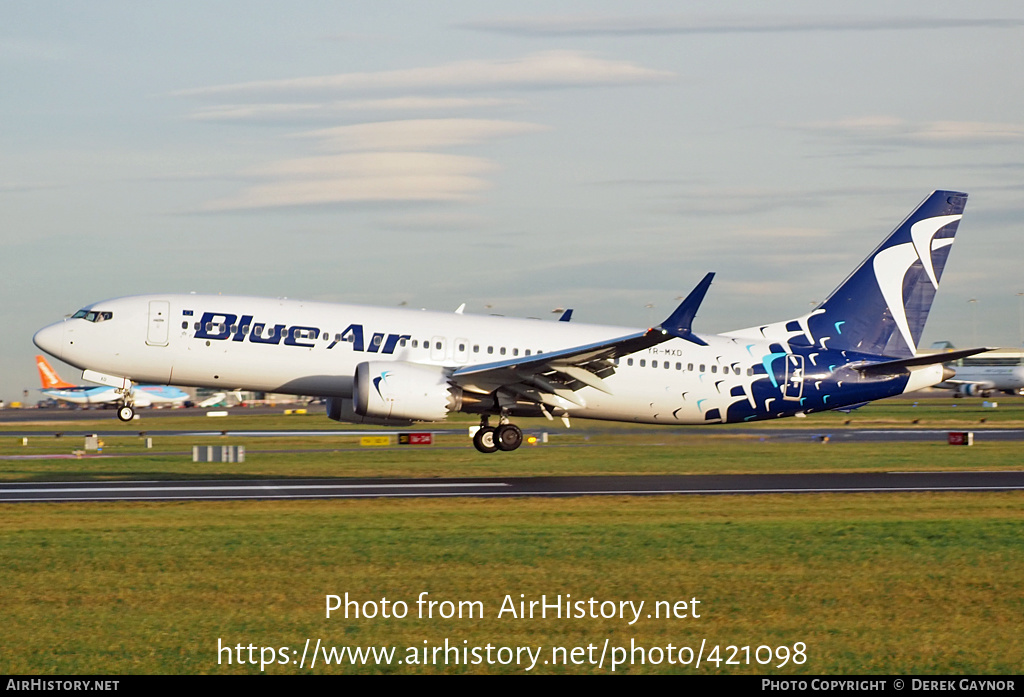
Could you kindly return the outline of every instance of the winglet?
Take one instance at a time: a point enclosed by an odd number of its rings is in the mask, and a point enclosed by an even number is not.
[[[566,309],[560,317],[558,321],[563,322],[567,322],[571,321],[573,311],[572,307],[568,309]]]
[[[715,275],[715,272],[709,272],[702,280],[690,293],[670,316],[656,329],[705,347],[708,344],[692,333],[692,323]]]

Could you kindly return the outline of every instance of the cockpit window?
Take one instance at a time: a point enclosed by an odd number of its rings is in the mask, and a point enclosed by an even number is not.
[[[75,313],[71,318],[81,318],[91,322],[100,322],[110,320],[112,319],[112,312],[108,311],[99,311],[82,309]]]

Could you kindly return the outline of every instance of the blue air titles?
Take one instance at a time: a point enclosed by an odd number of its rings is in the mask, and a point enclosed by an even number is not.
[[[204,312],[195,335],[195,339],[254,343],[315,348],[313,341],[322,337],[325,341],[330,338],[327,332],[313,326],[276,324],[270,325],[263,322],[253,322],[255,316],[226,313]],[[400,342],[409,340],[411,335],[374,332],[367,343],[364,337],[364,326],[353,322],[335,337],[326,348],[331,350],[339,343],[351,343],[354,351],[387,354],[393,354]]]

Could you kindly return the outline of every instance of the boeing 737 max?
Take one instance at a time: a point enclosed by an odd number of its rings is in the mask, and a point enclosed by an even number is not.
[[[168,294],[127,297],[92,304],[70,318],[39,330],[33,340],[41,349],[84,370],[83,379],[117,387],[125,398],[118,417],[132,419],[132,384],[141,381],[327,397],[329,417],[339,421],[395,426],[442,420],[455,411],[480,414],[482,424],[473,441],[479,451],[513,450],[521,444],[522,431],[508,420],[515,416],[575,417],[671,425],[744,422],[804,414],[855,405],[934,385],[952,375],[940,363],[986,350],[969,349],[933,356],[917,356],[917,347],[966,203],[966,194],[938,190],[926,198],[822,304],[802,317],[717,335],[700,335],[691,326],[714,275],[709,273],[663,323],[645,331],[585,324],[246,297]]]

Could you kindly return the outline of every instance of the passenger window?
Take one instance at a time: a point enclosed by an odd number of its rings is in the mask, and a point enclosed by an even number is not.
[[[412,340],[412,348],[418,348],[418,340]]]
[[[646,359],[640,359],[639,363],[640,367],[646,367]]]
[[[487,349],[487,353],[489,354],[493,354],[494,352],[494,347],[492,346],[488,346]]]
[[[466,345],[461,343],[458,346],[458,351],[461,352],[462,352],[466,350]]]
[[[474,345],[473,348],[473,353],[479,353],[480,347],[479,345]]]
[[[675,364],[675,368],[678,372],[679,371],[682,369],[682,364],[678,362]]]
[[[705,364],[700,364],[699,368],[699,372],[704,373],[706,368]]]
[[[692,372],[694,368],[694,366],[691,362],[691,364],[687,364],[687,371],[691,371]]]
[[[530,349],[526,349],[525,352],[525,356],[529,356],[531,355],[531,351]]]
[[[505,347],[501,347],[500,350],[500,355],[505,355],[506,353],[506,349]]]
[[[657,360],[653,360],[652,362],[652,366],[653,368],[657,368],[658,366],[658,362]]]
[[[711,372],[713,373],[717,373],[717,367],[716,365],[712,365],[711,368]]]
[[[188,329],[188,323],[187,321],[183,321],[182,324],[182,329]]]
[[[519,349],[517,348],[513,348],[512,353],[513,356],[518,356],[519,354]]]
[[[435,349],[437,350],[441,350],[442,346],[441,342],[435,342]]]
[[[632,358],[628,358],[627,360],[627,364],[628,366],[632,366],[633,364],[633,360]]]

